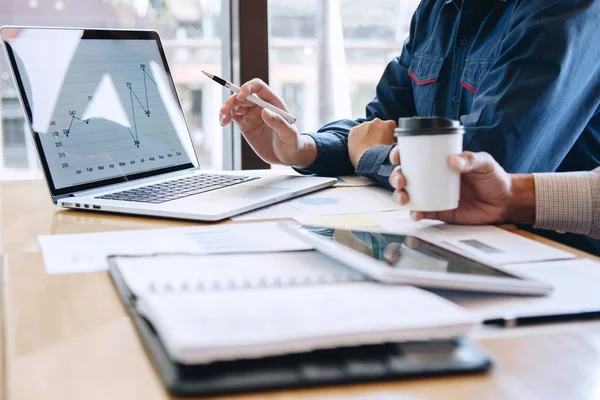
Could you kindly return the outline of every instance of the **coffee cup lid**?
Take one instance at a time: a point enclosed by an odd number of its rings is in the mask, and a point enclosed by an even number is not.
[[[398,121],[398,126],[395,130],[395,136],[414,136],[427,135],[450,134],[464,134],[464,128],[459,121],[441,117],[413,117],[411,118],[400,118]]]

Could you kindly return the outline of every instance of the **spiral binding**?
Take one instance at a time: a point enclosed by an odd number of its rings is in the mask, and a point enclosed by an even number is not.
[[[149,283],[149,292],[154,293],[166,293],[206,291],[211,291],[266,288],[271,288],[320,284],[332,284],[365,281],[369,279],[357,273],[343,275],[322,275],[316,278],[306,276],[302,278],[292,277],[283,279],[277,277],[270,279],[264,277],[256,281],[246,280],[240,281],[233,278],[226,282],[221,280],[186,282],[172,282],[170,281],[158,283],[153,281]]]

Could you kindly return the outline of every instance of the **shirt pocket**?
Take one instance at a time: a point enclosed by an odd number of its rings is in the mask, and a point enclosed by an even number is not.
[[[476,94],[485,76],[495,61],[493,60],[466,60],[464,69],[461,78],[461,85],[466,92],[471,94],[470,98]]]
[[[418,116],[431,116],[433,111],[437,87],[438,82],[443,63],[443,58],[428,55],[414,54],[409,67],[408,74],[412,81],[414,100]]]

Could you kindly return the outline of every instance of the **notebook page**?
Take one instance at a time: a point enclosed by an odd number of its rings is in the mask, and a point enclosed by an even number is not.
[[[159,292],[216,290],[296,285],[356,281],[366,280],[361,274],[322,254],[315,251],[245,254],[201,255],[165,255],[141,257],[117,257],[115,261],[125,281],[134,294],[138,295],[148,291]]]
[[[423,290],[406,286],[390,286],[365,282],[337,285],[310,285],[260,290],[210,291],[187,293],[146,293],[138,301],[138,310],[152,322],[171,357],[181,363],[192,364],[244,358],[252,358],[335,347],[402,341],[450,338],[464,335],[476,323],[468,312],[448,301]]]

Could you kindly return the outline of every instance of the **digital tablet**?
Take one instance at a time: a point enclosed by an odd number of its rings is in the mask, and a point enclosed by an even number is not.
[[[427,288],[527,295],[544,295],[552,292],[552,286],[533,278],[508,272],[497,266],[491,267],[447,250],[414,236],[376,232],[358,231],[302,225],[291,222],[280,222],[282,228],[294,236],[314,246],[317,251],[329,256],[377,281],[385,283],[406,284]]]

